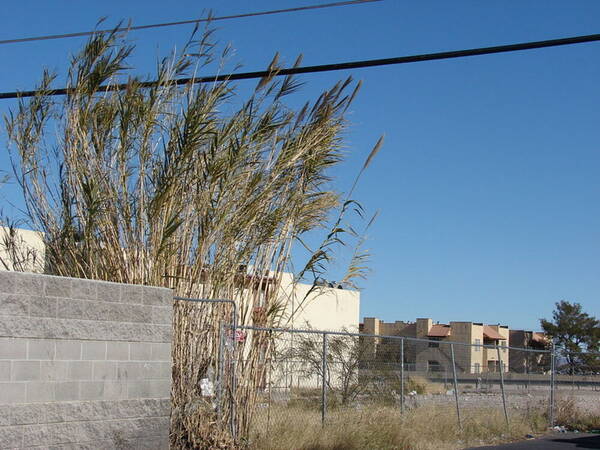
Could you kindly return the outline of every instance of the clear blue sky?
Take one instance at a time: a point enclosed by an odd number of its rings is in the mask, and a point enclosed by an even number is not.
[[[581,302],[587,311],[600,316],[600,42],[566,47],[454,60],[356,70],[351,74],[365,84],[354,105],[347,140],[348,161],[336,176],[337,187],[346,189],[379,135],[386,133],[386,144],[362,181],[356,196],[370,211],[381,210],[381,215],[370,233],[373,272],[364,285],[361,314],[392,321],[428,317],[441,321],[468,320],[507,324],[512,327],[538,328],[538,318],[550,316],[554,302],[563,299]],[[277,50],[288,63],[303,52],[305,65],[466,48],[600,32],[600,1],[419,1],[386,0],[382,3],[293,14],[218,22],[220,41],[231,42],[237,50],[234,61],[243,63],[245,70],[263,70]],[[199,1],[105,0],[100,2],[23,0],[3,3],[0,39],[92,29],[100,16],[107,16],[109,25],[131,17],[134,25],[192,18],[211,8],[217,16],[318,3],[314,0],[276,1]],[[70,54],[80,48],[84,38],[1,46],[0,90],[30,89],[39,78],[42,68],[63,70]],[[184,41],[192,27],[132,33],[139,48],[134,62],[140,73],[151,73],[156,58]],[[348,73],[303,75],[307,85],[302,92],[311,97]],[[9,185],[0,201],[7,211],[7,201],[15,192]],[[7,168],[8,160],[4,151],[0,152],[0,168]],[[13,103],[4,101],[0,108],[3,114]]]

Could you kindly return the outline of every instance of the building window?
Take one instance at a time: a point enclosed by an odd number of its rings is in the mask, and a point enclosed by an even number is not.
[[[438,338],[430,338],[428,345],[429,348],[439,348],[439,341],[442,339]]]
[[[481,349],[480,344],[481,346],[481,339],[475,339],[475,344],[476,346],[474,351],[479,352]]]
[[[491,372],[499,372],[498,367],[499,369],[499,366],[498,361],[494,360],[489,360],[488,363],[488,371]]]
[[[434,360],[429,360],[428,363],[428,370],[431,372],[441,372],[442,370],[442,368],[439,362]]]
[[[475,363],[474,366],[474,373],[478,374],[481,373],[481,367],[480,363]]]

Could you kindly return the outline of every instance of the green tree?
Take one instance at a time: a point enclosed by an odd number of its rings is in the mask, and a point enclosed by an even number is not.
[[[589,371],[596,371],[598,367],[598,356],[590,353],[598,351],[600,340],[600,322],[594,317],[583,311],[581,304],[562,300],[555,304],[552,320],[540,319],[541,326],[544,331],[552,340],[566,362],[567,367],[571,373],[579,373]]]

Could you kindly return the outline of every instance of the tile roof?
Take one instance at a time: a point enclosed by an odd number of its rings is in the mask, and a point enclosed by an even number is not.
[[[488,325],[484,325],[483,330],[483,334],[485,338],[496,340],[502,340],[506,339],[505,337],[501,335],[494,329]]]
[[[451,329],[449,325],[437,324],[434,325],[433,324],[427,335],[429,337],[446,337],[450,335],[451,333]]]

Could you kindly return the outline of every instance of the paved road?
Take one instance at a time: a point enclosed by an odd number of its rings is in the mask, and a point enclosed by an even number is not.
[[[555,450],[570,449],[574,450],[585,449],[600,449],[600,434],[574,433],[558,433],[538,439],[534,439],[526,441],[496,446],[478,447],[476,449],[497,450]]]

